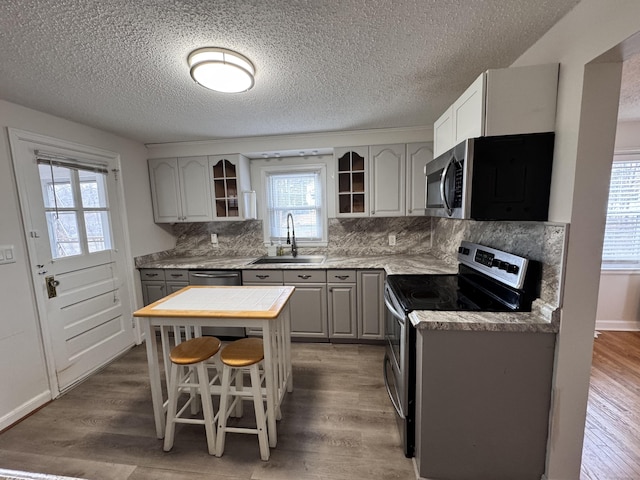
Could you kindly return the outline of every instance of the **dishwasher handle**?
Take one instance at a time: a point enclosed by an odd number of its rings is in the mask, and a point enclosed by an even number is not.
[[[201,278],[238,278],[240,274],[236,273],[217,273],[213,274],[209,273],[203,273],[193,272],[190,274],[192,277]]]

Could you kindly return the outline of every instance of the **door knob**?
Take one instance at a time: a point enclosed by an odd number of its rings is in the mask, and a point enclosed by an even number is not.
[[[56,287],[59,286],[60,282],[56,280],[55,280],[54,276],[47,276],[49,277],[45,277],[46,286],[48,295],[48,298],[53,298],[57,296],[57,292]]]

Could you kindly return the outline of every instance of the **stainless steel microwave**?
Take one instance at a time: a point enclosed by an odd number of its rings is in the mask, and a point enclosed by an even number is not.
[[[426,185],[426,215],[461,219],[496,220],[547,221],[548,212],[554,141],[554,133],[539,133],[473,138],[467,139],[425,165]]]

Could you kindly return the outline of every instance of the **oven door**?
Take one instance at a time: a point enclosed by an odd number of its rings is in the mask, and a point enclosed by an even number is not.
[[[403,445],[405,456],[410,457],[414,455],[415,434],[414,429],[414,412],[412,408],[414,404],[412,383],[416,382],[410,378],[411,373],[415,371],[414,367],[410,364],[412,356],[410,350],[411,338],[415,344],[415,335],[411,335],[413,329],[408,323],[408,318],[399,305],[388,285],[385,285],[385,303],[386,307],[385,320],[385,332],[386,348],[383,366],[383,374],[387,392],[396,412],[396,417]]]

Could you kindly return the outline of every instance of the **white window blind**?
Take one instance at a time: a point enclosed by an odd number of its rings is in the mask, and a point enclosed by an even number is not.
[[[296,238],[297,242],[317,242],[324,241],[323,220],[321,170],[297,170],[285,172],[269,172],[266,176],[267,216],[269,239],[274,242],[287,240],[287,216],[289,212],[293,215]]]
[[[613,162],[609,195],[603,252],[603,268],[635,268],[640,267],[640,155],[634,155],[634,160]]]

